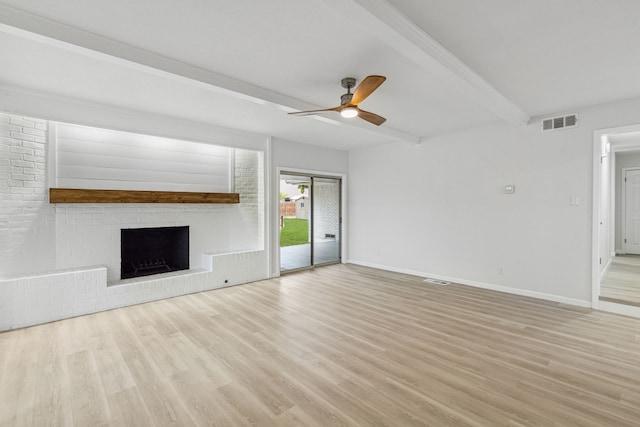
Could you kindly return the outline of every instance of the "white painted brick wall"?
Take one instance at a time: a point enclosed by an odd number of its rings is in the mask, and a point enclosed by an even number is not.
[[[320,239],[325,238],[325,234],[335,234],[338,238],[339,230],[339,220],[340,198],[339,186],[334,184],[320,182],[315,184],[313,193],[315,205],[314,213],[315,217],[314,222],[314,234],[316,239]]]
[[[235,149],[235,162],[234,166],[235,174],[235,192],[239,193],[241,202],[241,214],[245,220],[251,227],[246,229],[245,233],[259,237],[256,243],[257,247],[264,247],[264,212],[263,205],[264,201],[263,168],[263,160],[262,153],[250,150]]]
[[[46,149],[47,123],[43,120],[0,113],[0,278],[20,276],[34,272],[51,270],[55,269],[54,222],[54,211],[48,202],[46,178]]]
[[[264,278],[264,265],[266,265],[266,252],[261,250],[213,255],[206,255],[208,269],[179,272],[126,280],[117,285],[107,286],[107,268],[100,267],[63,271],[50,274],[30,276],[13,279],[0,280],[0,331],[8,330],[90,313],[182,295],[250,282]]]
[[[0,113],[0,330],[19,327],[119,306],[223,286],[225,278],[233,285],[264,278],[268,276],[264,246],[264,169],[262,152],[235,149],[235,186],[242,199],[239,205],[77,204],[49,204],[47,178],[47,121]],[[192,269],[210,269],[212,264],[210,253],[215,253],[212,271],[204,275],[196,272],[168,277],[164,275],[108,287],[107,283],[119,281],[120,259],[120,229],[125,228],[175,226],[190,225],[190,263]]]
[[[190,267],[195,268],[202,268],[202,253],[216,253],[233,252],[251,249],[260,249],[256,235],[255,216],[244,213],[247,208],[240,205],[162,205],[147,204],[97,205],[57,204],[55,209],[57,266],[58,269],[80,268],[85,266],[104,265],[108,268],[108,282],[119,281],[120,263],[120,244],[121,228],[132,228],[183,226],[190,226]]]

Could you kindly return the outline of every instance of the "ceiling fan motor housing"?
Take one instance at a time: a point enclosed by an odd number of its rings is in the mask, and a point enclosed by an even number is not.
[[[350,90],[355,86],[356,79],[354,78],[348,77],[342,79],[341,82],[342,87],[347,89],[347,93],[342,95],[341,98],[341,105],[345,105],[351,102],[353,95]]]
[[[341,84],[343,88],[348,89],[348,91],[355,86],[356,79],[355,78],[347,77],[348,78],[344,78],[341,80]]]

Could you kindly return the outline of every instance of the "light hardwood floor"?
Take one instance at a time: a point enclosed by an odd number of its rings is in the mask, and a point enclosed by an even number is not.
[[[600,300],[608,301],[630,305],[640,306],[640,256],[636,255],[629,255],[625,256],[617,256],[613,258],[611,263],[601,280],[600,293]]]
[[[349,265],[335,265],[271,280],[139,305],[0,334],[0,426],[47,425],[92,426],[214,425],[225,426],[248,425],[384,425],[388,426],[525,425],[637,426],[640,422],[640,320],[458,285],[441,286],[425,283],[420,278]]]

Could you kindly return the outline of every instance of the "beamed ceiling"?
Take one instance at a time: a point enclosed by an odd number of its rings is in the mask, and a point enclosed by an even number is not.
[[[150,0],[5,0],[0,2],[0,87],[5,93],[26,91],[166,117],[170,117],[344,150],[390,142],[417,143],[430,136],[497,122],[522,127],[534,117],[575,110],[585,106],[640,96],[640,1],[551,0],[527,1],[491,0],[278,0],[190,1]],[[342,77],[354,77],[359,81],[369,74],[382,74],[388,79],[361,107],[388,118],[380,128],[358,119],[343,119],[334,113],[319,116],[291,117],[286,112],[336,106],[344,89],[339,85]]]

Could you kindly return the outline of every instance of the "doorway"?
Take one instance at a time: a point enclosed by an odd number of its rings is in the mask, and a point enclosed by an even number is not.
[[[617,139],[613,138],[613,143],[610,148],[611,190],[611,199],[609,209],[611,213],[613,236],[613,250],[610,258],[601,275],[599,301],[635,306],[640,305],[640,248],[640,152],[633,147],[619,147],[614,143]]]
[[[635,254],[640,252],[640,125],[594,131],[594,167],[593,230],[592,307],[617,313],[640,317],[640,256]]]
[[[341,262],[342,216],[341,198],[342,188],[342,182],[340,178],[282,171],[279,177],[280,188],[279,229],[280,271],[281,273]]]
[[[624,182],[623,187],[622,210],[623,218],[621,222],[622,230],[623,247],[626,254],[640,255],[640,169],[623,168]]]

